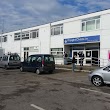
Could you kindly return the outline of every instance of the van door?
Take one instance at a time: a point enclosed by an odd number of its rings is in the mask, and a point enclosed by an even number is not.
[[[31,56],[29,56],[28,59],[27,59],[23,62],[23,66],[24,70],[30,71],[28,70],[30,70],[31,60]]]
[[[44,55],[44,67],[45,71],[50,71],[55,69],[55,64],[54,57],[51,55]]]
[[[37,67],[38,68],[41,68],[42,66],[42,56],[34,55],[32,56],[31,57],[30,65],[29,66],[31,67],[29,67],[31,71],[35,71]]]

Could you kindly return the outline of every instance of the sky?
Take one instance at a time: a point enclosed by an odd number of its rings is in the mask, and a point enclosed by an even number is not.
[[[64,19],[81,15],[90,13],[107,9],[110,9],[110,0],[1,0],[0,3],[0,34],[3,30],[3,33],[8,32],[14,31],[17,30],[31,27],[48,23],[53,22],[55,21]]]

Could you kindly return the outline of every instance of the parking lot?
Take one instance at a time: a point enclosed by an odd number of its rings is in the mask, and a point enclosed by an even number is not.
[[[13,69],[3,70],[5,69],[0,68],[0,110],[94,110],[92,109],[101,110],[110,110],[110,88],[109,86],[97,87],[94,86],[89,82],[88,77],[88,73],[81,72],[77,72],[73,73],[69,70],[56,69],[54,73],[52,74],[46,74],[44,73],[40,75],[36,75],[35,73],[29,72],[20,72],[19,69]]]

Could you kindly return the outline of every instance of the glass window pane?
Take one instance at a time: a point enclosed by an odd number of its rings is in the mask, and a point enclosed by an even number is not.
[[[100,19],[97,19],[96,22],[96,29],[99,29],[100,27]]]
[[[61,26],[61,34],[63,34],[63,26]]]
[[[82,31],[86,31],[86,26],[84,21],[82,24]]]
[[[56,27],[55,29],[54,27],[54,35],[59,35],[60,33],[60,27]]]
[[[92,30],[96,29],[95,28],[95,20],[91,21],[86,22],[86,29],[87,31]]]

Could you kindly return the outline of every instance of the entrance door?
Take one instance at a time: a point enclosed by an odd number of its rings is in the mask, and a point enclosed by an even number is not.
[[[76,63],[78,66],[80,63],[80,59],[79,61],[80,58],[78,54],[79,52],[83,52],[84,54],[84,50],[72,50],[72,58],[74,54],[76,57],[77,62]]]
[[[98,54],[99,56],[99,51],[97,50],[92,50],[92,65],[94,65],[98,66],[99,64],[99,57]]]
[[[25,51],[24,54],[24,60],[26,60],[28,58],[29,52]]]

